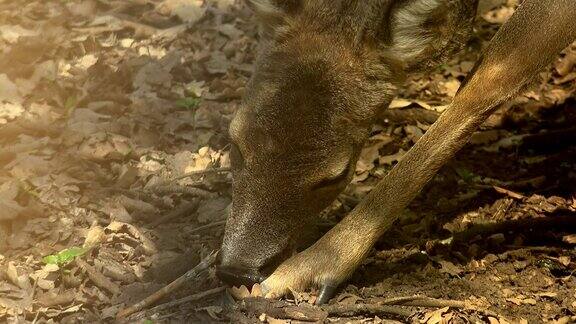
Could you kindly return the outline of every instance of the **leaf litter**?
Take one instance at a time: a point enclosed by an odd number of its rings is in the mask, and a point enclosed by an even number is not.
[[[227,127],[240,102],[254,60],[257,28],[247,7],[233,0],[96,1],[0,1],[0,244],[0,322],[112,322],[118,311],[142,299],[188,270],[220,244],[230,198],[230,173],[208,171],[229,168]],[[476,133],[470,144],[434,178],[393,230],[375,246],[376,253],[369,257],[331,304],[338,305],[377,305],[378,298],[417,295],[459,300],[475,304],[475,310],[450,307],[410,308],[413,323],[456,323],[464,321],[499,323],[554,321],[560,323],[575,321],[576,306],[573,219],[576,210],[574,125],[576,44],[572,45],[524,92],[502,106]],[[362,199],[443,112],[497,27],[510,17],[518,1],[497,0],[484,2],[474,37],[466,50],[428,75],[413,75],[374,128],[363,152],[351,185],[322,217],[323,223],[334,224]],[[283,307],[289,311],[268,314],[222,308],[217,295],[152,313],[142,312],[133,317],[145,322],[180,321],[206,322],[215,321],[290,323],[289,315],[315,300],[314,292],[295,292]],[[211,270],[194,285],[188,285],[167,298],[171,301],[220,286]],[[389,316],[367,313],[327,316],[326,321],[344,320],[381,323]],[[258,288],[232,288],[231,293],[237,299],[259,297]],[[164,222],[161,217],[174,210],[183,210]]]

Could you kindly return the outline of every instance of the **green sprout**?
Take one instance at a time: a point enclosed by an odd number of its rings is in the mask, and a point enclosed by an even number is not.
[[[55,254],[46,256],[42,259],[45,264],[50,264],[63,265],[67,264],[72,261],[76,258],[86,253],[90,248],[74,247],[70,247],[72,248],[65,249]]]
[[[177,99],[176,105],[177,107],[191,110],[196,108],[199,106],[200,102],[200,98],[194,97],[185,97],[178,100]]]

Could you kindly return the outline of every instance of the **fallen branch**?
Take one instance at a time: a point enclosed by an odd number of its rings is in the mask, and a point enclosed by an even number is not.
[[[219,168],[213,168],[202,170],[192,171],[176,177],[170,180],[171,181],[175,181],[190,177],[196,176],[200,176],[215,173],[231,172],[231,168],[225,167],[221,167]]]
[[[377,298],[373,299],[377,304],[384,305],[400,305],[404,306],[425,307],[436,307],[440,308],[444,307],[465,308],[471,308],[472,306],[463,301],[453,300],[438,299],[422,296],[409,296],[407,297],[398,297],[383,299],[379,299]]]
[[[221,220],[223,221],[219,221],[204,225],[193,229],[187,232],[188,235],[195,233],[211,228],[219,226],[224,225],[226,224],[226,220]]]
[[[576,228],[574,221],[574,217],[570,215],[556,215],[553,217],[531,218],[525,219],[507,220],[496,223],[480,223],[474,224],[467,229],[453,234],[452,244],[459,243],[467,243],[475,237],[479,235],[482,236],[495,233],[503,233],[511,231],[527,233],[528,229],[538,228],[540,231],[553,229],[557,228],[570,229]]]
[[[189,215],[195,213],[198,209],[199,205],[199,201],[200,200],[196,199],[191,202],[183,204],[172,211],[157,219],[151,223],[151,226],[154,227],[172,220],[180,218],[184,216]]]
[[[152,308],[147,312],[151,313],[156,313],[166,309],[172,308],[180,305],[204,299],[222,292],[227,288],[224,287],[219,287],[202,292],[184,297],[180,299],[173,301],[161,304]]]
[[[151,305],[171,293],[177,290],[185,284],[196,277],[215,263],[218,252],[212,252],[206,257],[195,267],[184,274],[172,282],[136,304],[122,310],[117,313],[117,319],[122,319]]]
[[[258,297],[256,298],[248,298],[240,301],[238,305],[239,310],[249,315],[257,317],[264,313],[269,316],[278,319],[288,319],[307,322],[322,322],[327,318],[328,314],[326,311],[318,307],[308,304],[294,305],[282,300],[272,300]]]
[[[411,311],[400,306],[396,306],[377,304],[353,304],[349,305],[335,304],[333,305],[324,306],[323,309],[328,312],[329,315],[344,316],[349,316],[366,315],[370,316],[393,315],[408,318],[415,314]],[[489,310],[477,308],[470,305],[461,307],[459,304],[464,302],[449,300],[437,300],[432,299],[428,300],[416,300],[409,302],[400,304],[404,306],[423,307],[438,307],[436,308],[447,307],[460,308],[466,310],[476,312],[485,316],[489,316],[499,318],[505,318],[505,317]],[[428,299],[424,297],[418,297],[421,298]]]
[[[173,186],[176,181],[191,177],[199,177],[210,174],[219,173],[230,172],[232,168],[224,167],[218,168],[212,168],[201,170],[192,171],[173,178],[169,179],[162,180],[154,184],[149,186],[145,189],[149,191],[153,191],[157,188],[168,186]],[[199,182],[197,185],[202,184]],[[187,187],[191,187],[189,184]]]
[[[149,189],[149,190],[159,195],[171,194],[176,193],[186,194],[202,198],[213,198],[218,196],[217,194],[209,191],[198,188],[186,186],[175,184],[166,184],[168,185],[154,186]]]
[[[308,322],[323,322],[329,315],[338,316],[351,316],[363,314],[384,315],[407,318],[414,313],[407,309],[387,305],[365,304],[341,305],[343,304],[326,305],[322,307],[315,306],[305,303],[298,305],[294,305],[285,301],[277,300],[272,300],[259,297],[257,298],[248,298],[240,301],[238,305],[239,310],[251,316],[258,316],[264,313],[269,316],[278,319],[287,319]]]
[[[510,197],[518,200],[522,200],[527,197],[523,195],[507,189],[497,186],[493,186],[494,190],[499,193],[506,195]]]
[[[332,316],[350,317],[362,315],[373,316],[385,316],[406,319],[416,314],[414,309],[404,308],[409,307],[442,308],[448,307],[461,309],[476,312],[484,316],[501,317],[501,315],[486,309],[480,308],[466,301],[439,299],[422,296],[408,296],[406,297],[382,298],[371,298],[367,303],[353,304],[333,304],[320,307],[304,303],[296,305],[280,300],[271,300],[260,297],[243,299],[237,304],[238,310],[243,312],[250,316],[258,316],[264,313],[274,318],[313,322],[323,322],[327,317]]]
[[[404,306],[434,308],[441,308],[448,307],[461,309],[476,312],[485,316],[506,318],[490,310],[480,308],[464,301],[439,299],[422,296],[410,296],[408,297],[399,297],[383,299],[371,299],[376,303],[364,304],[355,304],[349,305],[335,304],[322,307],[329,315],[346,316],[367,315],[371,316],[388,314],[407,318],[415,314],[413,312],[401,307]]]
[[[343,316],[353,316],[362,314],[377,315],[391,315],[398,316],[406,318],[411,316],[413,313],[413,311],[400,307],[388,305],[370,304],[334,304],[321,307],[330,315]]]

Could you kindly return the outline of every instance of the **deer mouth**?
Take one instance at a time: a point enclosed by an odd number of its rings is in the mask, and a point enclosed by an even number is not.
[[[265,276],[262,275],[259,271],[251,269],[238,267],[228,266],[219,266],[216,270],[216,275],[225,283],[231,286],[239,286],[243,285],[247,287],[252,287],[255,283],[260,283],[265,280]]]
[[[220,280],[231,286],[239,286],[243,285],[247,287],[251,287],[255,284],[263,281],[285,260],[295,253],[293,246],[287,246],[286,248],[267,261],[265,265],[259,269],[249,268],[249,267],[234,265],[221,265],[216,267],[216,274]]]

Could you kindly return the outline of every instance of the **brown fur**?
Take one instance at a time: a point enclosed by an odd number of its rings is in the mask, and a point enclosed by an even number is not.
[[[470,30],[476,1],[462,0],[253,0],[250,3],[262,25],[262,37],[253,75],[247,89],[244,102],[231,124],[230,135],[232,141],[233,187],[233,208],[227,223],[222,250],[222,266],[252,273],[260,271],[267,274],[292,253],[302,230],[326,207],[331,203],[350,181],[361,149],[376,116],[388,105],[408,71],[433,66],[461,46]],[[349,254],[351,250],[347,247],[344,252]]]
[[[401,161],[347,217],[310,248],[285,262],[263,283],[271,296],[280,296],[290,289],[301,290],[312,284],[340,284],[356,268],[375,242],[390,226],[400,212],[441,167],[465,144],[472,133],[493,111],[498,105],[515,94],[533,77],[556,57],[557,53],[576,39],[576,2],[569,0],[525,0],[514,16],[499,31],[470,76],[455,98],[451,106],[404,157]]]

